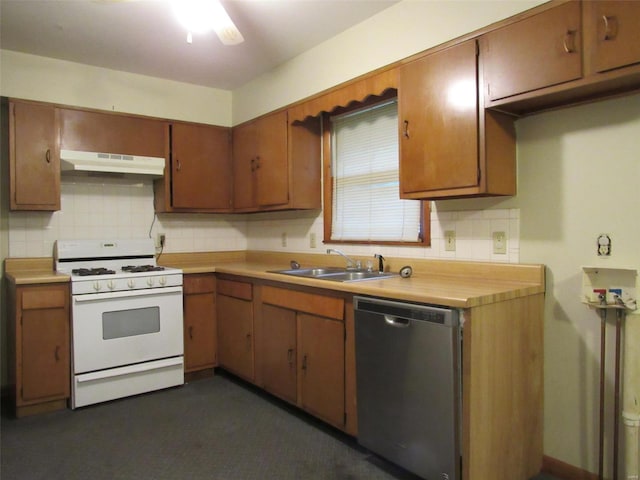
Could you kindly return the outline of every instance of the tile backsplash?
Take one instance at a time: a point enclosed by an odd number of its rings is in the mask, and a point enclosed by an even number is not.
[[[322,211],[279,212],[243,215],[207,214],[155,214],[153,204],[153,187],[151,179],[141,181],[95,177],[63,177],[61,188],[61,210],[56,212],[9,212],[9,257],[51,257],[55,239],[105,239],[155,237],[160,231],[166,235],[165,252],[228,251],[245,249],[315,253],[324,253]],[[346,253],[356,255],[372,255],[377,252],[387,256],[424,258],[438,258],[517,263],[519,259],[519,209],[494,209],[439,212],[432,208],[431,217],[432,247],[344,245],[338,247]],[[496,231],[506,232],[507,252],[499,255],[493,254],[492,235]],[[446,251],[444,247],[444,233],[448,229],[456,232],[456,251]],[[311,247],[311,236],[316,236],[316,247]]]
[[[165,252],[178,252],[238,250],[246,249],[246,220],[244,216],[230,215],[179,214],[160,214],[156,217],[154,212],[152,180],[146,179],[141,181],[95,177],[63,177],[61,188],[61,210],[56,212],[9,212],[9,257],[51,257],[55,239],[107,239],[155,237],[161,231],[167,236]]]
[[[440,212],[432,208],[431,215],[431,247],[416,247],[361,245],[337,245],[339,249],[347,254],[367,256],[377,253],[387,256],[438,259],[448,259],[518,263],[519,259],[519,209],[494,209]],[[247,226],[247,249],[254,250],[284,251],[311,253],[325,253],[327,246],[322,243],[323,233],[323,221],[321,212],[286,212],[255,214],[249,220]],[[493,232],[504,232],[507,242],[506,254],[493,254]],[[456,233],[456,251],[445,251],[444,234],[448,229]],[[311,235],[316,236],[316,248],[311,247]]]

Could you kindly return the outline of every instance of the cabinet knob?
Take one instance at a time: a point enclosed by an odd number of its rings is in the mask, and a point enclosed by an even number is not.
[[[54,353],[54,357],[56,361],[56,362],[60,361],[60,347],[58,346],[56,346]]]
[[[50,149],[47,149],[45,156],[45,158],[47,163],[51,163],[51,153]]]
[[[403,135],[405,138],[409,138],[409,129],[408,131],[409,122],[408,120],[404,120],[403,125]]]
[[[179,171],[181,170],[181,164],[180,160],[176,158],[176,170]]]
[[[302,364],[302,370],[305,370],[306,372],[307,366],[307,357],[306,353],[303,357]]]

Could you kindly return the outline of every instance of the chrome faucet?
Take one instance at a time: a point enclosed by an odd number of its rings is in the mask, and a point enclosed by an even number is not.
[[[331,248],[328,248],[326,251],[327,254],[335,253],[341,256],[347,260],[347,269],[360,268],[361,268],[361,262],[359,261],[355,261],[351,258],[339,250]]]

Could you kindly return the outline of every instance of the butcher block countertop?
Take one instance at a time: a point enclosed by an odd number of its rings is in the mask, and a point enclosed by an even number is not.
[[[288,269],[291,260],[299,262],[302,268],[324,266],[345,266],[345,261],[341,256],[331,255],[245,251],[184,254],[163,254],[158,259],[159,265],[181,268],[185,274],[210,273],[227,274],[270,282],[277,282],[344,292],[461,308],[468,308],[541,293],[545,290],[544,265],[532,265],[397,258],[387,258],[385,270],[397,273],[402,266],[411,265],[414,273],[411,278],[394,277],[385,279],[343,283],[310,278],[303,278],[268,272],[272,270]],[[55,273],[52,259],[47,258],[31,259],[7,259],[5,265],[6,275],[10,282],[17,284],[53,283],[70,281],[68,276]],[[353,257],[364,261],[371,258]]]

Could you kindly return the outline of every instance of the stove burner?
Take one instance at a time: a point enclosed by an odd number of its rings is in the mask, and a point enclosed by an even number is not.
[[[99,267],[101,268],[80,268],[72,270],[72,274],[80,276],[103,275],[115,274],[116,271],[105,268]]]
[[[147,265],[141,265],[137,266],[123,266],[122,271],[133,273],[147,272],[158,271],[163,271],[165,268],[161,266]]]

